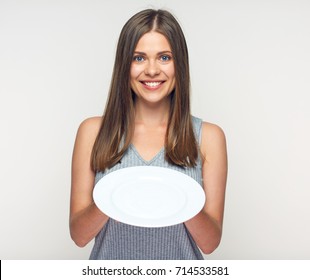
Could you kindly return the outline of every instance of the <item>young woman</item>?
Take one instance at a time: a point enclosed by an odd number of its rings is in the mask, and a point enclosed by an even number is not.
[[[109,95],[103,117],[90,118],[82,122],[78,130],[72,159],[72,183],[70,217],[70,229],[72,238],[78,246],[84,246],[95,237],[95,242],[90,258],[95,259],[203,259],[202,253],[209,254],[217,248],[221,240],[227,170],[226,144],[223,131],[216,125],[202,121],[190,115],[189,70],[187,46],[182,30],[174,17],[168,11],[147,9],[138,13],[128,20],[120,34]],[[94,186],[103,176],[122,168],[147,165],[170,168],[187,174],[201,184],[206,195],[206,203],[202,210],[193,218],[180,224],[158,228],[136,227],[116,221],[100,211],[94,203],[92,193]]]

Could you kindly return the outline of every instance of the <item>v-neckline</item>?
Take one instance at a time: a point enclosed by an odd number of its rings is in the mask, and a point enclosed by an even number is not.
[[[163,147],[149,160],[144,159],[140,154],[132,142],[130,145],[130,147],[139,159],[147,165],[149,165],[154,161],[161,155],[164,150],[164,147]]]

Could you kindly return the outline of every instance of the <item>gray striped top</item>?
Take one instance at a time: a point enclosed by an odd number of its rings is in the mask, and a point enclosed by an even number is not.
[[[95,243],[89,259],[122,260],[191,260],[203,259],[202,255],[189,232],[183,223],[171,226],[155,228],[141,227],[134,226],[122,223],[110,218],[95,238]],[[144,160],[139,154],[133,145],[130,145],[123,157],[121,162],[104,172],[97,172],[95,179],[95,184],[104,176],[112,172],[122,168],[137,166],[157,166],[169,168],[182,172],[190,176],[202,185],[202,166],[200,157],[198,160],[197,166],[193,168],[184,168],[173,165],[165,161],[164,148],[152,159],[149,161]],[[194,130],[198,142],[200,142],[201,126],[203,120],[193,117],[192,118]]]

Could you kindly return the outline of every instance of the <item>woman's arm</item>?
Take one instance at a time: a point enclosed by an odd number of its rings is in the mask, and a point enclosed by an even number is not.
[[[100,117],[94,117],[86,120],[82,122],[78,130],[73,151],[72,164],[71,194],[70,209],[70,233],[72,238],[77,245],[81,247],[85,246],[88,242],[92,240],[102,228],[109,218],[99,210],[94,203],[92,195],[95,175],[91,167],[90,159],[93,145],[100,127],[101,119]]]
[[[218,246],[221,240],[223,219],[225,196],[227,173],[227,156],[225,135],[222,130],[218,126],[208,123],[203,123],[201,149],[203,157],[202,173],[203,179],[203,185],[206,196],[206,202],[204,208],[195,217],[184,223],[197,244],[204,254],[211,254]]]

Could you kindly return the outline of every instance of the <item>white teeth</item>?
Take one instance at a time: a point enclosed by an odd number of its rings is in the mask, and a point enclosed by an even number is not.
[[[151,87],[155,87],[159,85],[160,84],[162,83],[160,82],[144,82],[147,86]]]

